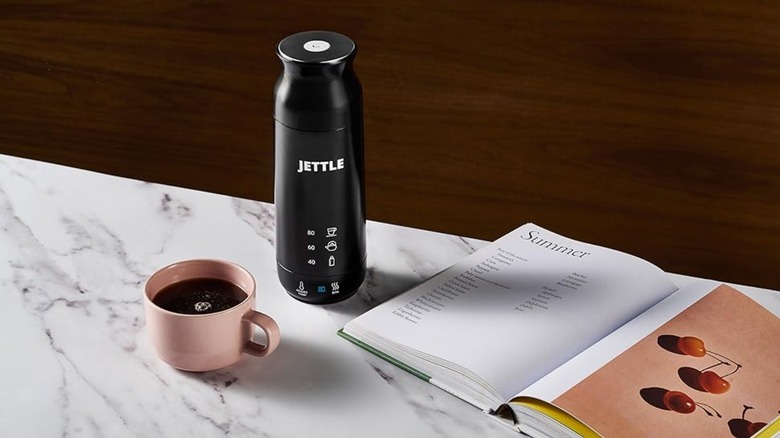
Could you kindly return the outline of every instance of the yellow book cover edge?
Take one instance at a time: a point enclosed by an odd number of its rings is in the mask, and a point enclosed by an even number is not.
[[[517,404],[525,406],[549,417],[555,420],[570,429],[584,438],[601,438],[601,436],[585,424],[565,411],[553,405],[538,399],[527,397],[516,397],[509,402],[512,404]]]

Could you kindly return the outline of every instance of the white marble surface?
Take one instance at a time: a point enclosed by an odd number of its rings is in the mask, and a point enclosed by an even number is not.
[[[334,436],[441,437],[518,436],[469,405],[350,344],[335,334],[345,322],[380,302],[407,289],[482,246],[485,242],[372,222],[368,226],[369,275],[359,295],[339,304],[321,307],[300,303],[287,296],[278,282],[275,270],[273,205],[125,179],[0,155],[0,394],[0,437],[248,436],[259,437]],[[157,359],[145,332],[141,299],[144,280],[155,270],[174,261],[193,258],[222,258],[246,266],[259,281],[258,309],[275,317],[282,330],[282,344],[271,357],[260,359],[245,357],[234,366],[215,372],[198,374],[176,371]]]

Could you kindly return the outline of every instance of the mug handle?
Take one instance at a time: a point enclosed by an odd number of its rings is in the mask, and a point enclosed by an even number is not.
[[[261,357],[271,354],[277,347],[280,341],[280,331],[277,323],[269,316],[251,309],[242,317],[242,321],[256,325],[262,329],[266,336],[267,340],[267,345],[258,344],[250,339],[243,348],[243,352],[254,356]]]

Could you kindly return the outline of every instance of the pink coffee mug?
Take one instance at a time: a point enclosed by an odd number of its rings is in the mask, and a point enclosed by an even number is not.
[[[245,269],[233,263],[220,260],[188,260],[171,264],[154,273],[148,280],[145,287],[144,306],[147,330],[159,357],[165,362],[178,369],[189,371],[210,371],[228,366],[238,361],[243,353],[261,357],[271,354],[280,342],[279,326],[272,318],[253,309],[256,299],[256,283],[251,274]],[[246,295],[245,299],[233,307],[214,313],[196,315],[176,313],[164,309],[153,302],[156,295],[167,286],[181,281],[204,278],[225,280],[241,288]],[[267,346],[252,342],[253,324],[261,328],[266,335]]]

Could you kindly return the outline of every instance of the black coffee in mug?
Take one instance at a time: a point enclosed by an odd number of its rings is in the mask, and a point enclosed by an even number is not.
[[[247,294],[238,286],[229,281],[213,278],[198,278],[180,281],[169,285],[160,290],[154,297],[152,301],[158,306],[171,312],[182,314],[190,314],[194,315],[214,313],[229,309],[241,303],[247,298]]]

